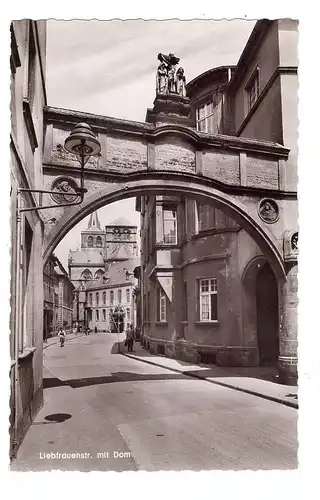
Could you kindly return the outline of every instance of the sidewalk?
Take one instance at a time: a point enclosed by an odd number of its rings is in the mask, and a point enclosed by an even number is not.
[[[139,342],[134,342],[134,353],[124,352],[124,347],[122,347],[122,354],[136,360],[153,365],[166,368],[174,372],[180,373],[192,377],[205,380],[212,383],[234,389],[286,405],[294,408],[298,408],[298,386],[284,385],[276,382],[276,375],[274,369],[266,367],[221,367],[213,365],[198,364],[198,365],[193,364],[179,360],[169,358],[159,355],[153,355],[149,353],[141,346]]]

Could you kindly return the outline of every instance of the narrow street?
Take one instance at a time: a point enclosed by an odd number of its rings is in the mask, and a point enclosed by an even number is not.
[[[193,378],[117,354],[117,334],[99,334],[67,340],[64,349],[55,343],[44,349],[44,405],[27,434],[10,469],[40,471],[54,469],[88,471],[168,470],[293,469],[297,467],[297,442],[296,438],[297,410],[272,401]]]

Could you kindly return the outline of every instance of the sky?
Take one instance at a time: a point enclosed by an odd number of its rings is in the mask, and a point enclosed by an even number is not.
[[[159,21],[129,20],[91,21],[63,21],[49,20],[48,25],[47,52],[47,91],[48,105],[137,121],[144,121],[147,108],[152,107],[155,96],[156,69],[158,65],[157,54],[173,52],[180,60],[180,65],[184,68],[187,82],[210,68],[236,64],[255,23],[247,20],[216,21],[206,20],[182,21],[177,20]],[[134,209],[134,199],[127,199],[102,208],[98,212],[102,227],[116,219],[120,214],[139,227],[139,215]],[[80,247],[80,232],[88,226],[88,216],[72,229],[56,248],[55,253],[66,268],[69,250]]]

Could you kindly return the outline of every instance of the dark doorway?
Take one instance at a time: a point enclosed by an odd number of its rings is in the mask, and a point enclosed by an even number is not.
[[[256,285],[257,315],[257,335],[259,354],[260,366],[268,366],[277,364],[279,353],[278,315],[278,301],[277,282],[274,274],[269,264],[267,262],[259,272],[257,276]]]

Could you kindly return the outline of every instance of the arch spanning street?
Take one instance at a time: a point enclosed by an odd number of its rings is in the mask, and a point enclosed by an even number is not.
[[[43,213],[45,223],[44,262],[70,229],[84,217],[100,207],[119,200],[135,196],[171,193],[193,198],[200,198],[226,211],[248,232],[264,252],[277,277],[285,276],[283,248],[284,222],[295,227],[296,219],[296,192],[283,190],[289,150],[278,144],[229,136],[210,136],[180,125],[163,125],[155,127],[147,123],[133,122],[57,108],[45,108],[46,127],[45,146],[43,163],[44,185],[49,190],[60,175],[64,182],[69,176],[76,179],[80,176],[77,159],[64,151],[63,144],[69,132],[78,121],[86,121],[98,136],[102,146],[101,157],[90,159],[85,168],[85,186],[88,191],[81,205],[68,208],[57,207],[49,195],[45,196],[47,204],[52,204],[52,208]],[[273,199],[278,211],[277,221],[270,223],[262,219],[260,205],[262,200]]]

